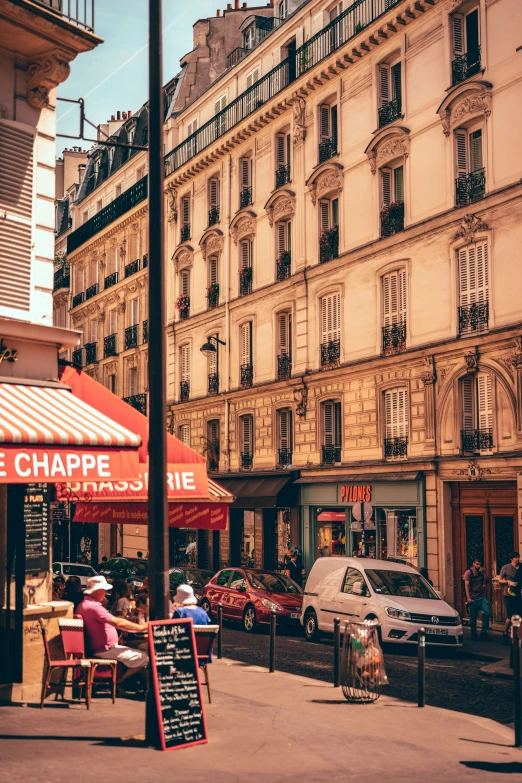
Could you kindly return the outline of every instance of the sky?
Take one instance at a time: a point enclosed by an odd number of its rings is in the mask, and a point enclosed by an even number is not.
[[[93,51],[78,55],[71,65],[71,73],[66,82],[58,88],[58,97],[73,99],[85,98],[85,116],[96,125],[106,121],[118,110],[135,112],[148,99],[148,0],[96,0],[95,32],[105,40]],[[163,18],[164,84],[179,71],[179,59],[192,49],[192,25],[199,19],[216,14],[216,8],[226,8],[226,0],[163,0]],[[57,105],[58,132],[79,135],[79,107],[59,101]],[[67,147],[80,146],[87,150],[92,144],[68,138],[57,138],[57,156]],[[85,137],[95,138],[96,130],[86,125]]]

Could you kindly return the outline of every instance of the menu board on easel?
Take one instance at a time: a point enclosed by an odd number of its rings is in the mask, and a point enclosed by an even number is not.
[[[208,742],[201,687],[198,670],[198,662],[195,636],[191,619],[156,620],[149,623],[149,649],[155,692],[155,697],[159,726],[159,733],[162,750],[172,750],[192,745]]]
[[[49,570],[50,557],[49,510],[49,489],[47,484],[36,483],[24,486],[23,508],[26,536],[26,573],[34,573]]]

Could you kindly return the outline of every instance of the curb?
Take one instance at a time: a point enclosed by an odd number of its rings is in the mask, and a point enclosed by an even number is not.
[[[493,677],[506,680],[513,680],[513,672],[510,667],[508,660],[502,660],[480,668],[480,675],[488,677]]]

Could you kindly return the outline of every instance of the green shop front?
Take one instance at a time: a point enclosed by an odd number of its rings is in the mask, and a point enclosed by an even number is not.
[[[316,559],[320,557],[354,556],[403,562],[414,567],[423,567],[426,563],[424,525],[425,515],[425,497],[423,474],[415,472],[336,475],[303,475],[295,482],[299,487],[301,542],[306,570],[309,571]]]

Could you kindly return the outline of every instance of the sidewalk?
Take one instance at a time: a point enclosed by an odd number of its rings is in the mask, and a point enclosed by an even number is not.
[[[475,641],[471,641],[471,633],[468,626],[463,626],[464,640],[461,650],[464,655],[473,657],[480,660],[484,660],[497,661],[503,659],[509,659],[510,653],[510,647],[503,645],[501,633],[493,632],[489,631],[489,637],[488,641],[481,641],[480,638]]]
[[[68,707],[51,701],[44,711],[30,707],[0,707],[0,757],[2,761],[0,780],[15,783],[36,780],[62,783],[98,780],[148,783],[173,774],[184,783],[255,783],[340,781],[355,780],[359,783],[373,783],[384,776],[386,780],[443,783],[452,778],[464,783],[505,781],[504,773],[522,773],[522,750],[512,749],[513,730],[489,720],[430,707],[421,708],[384,696],[374,705],[349,705],[339,689],[318,681],[281,673],[270,674],[265,670],[225,659],[212,663],[213,704],[206,706],[209,744],[165,753],[146,748],[122,746],[118,738],[144,732],[144,703],[118,699],[115,707],[105,698],[95,698],[89,713],[84,705]]]

